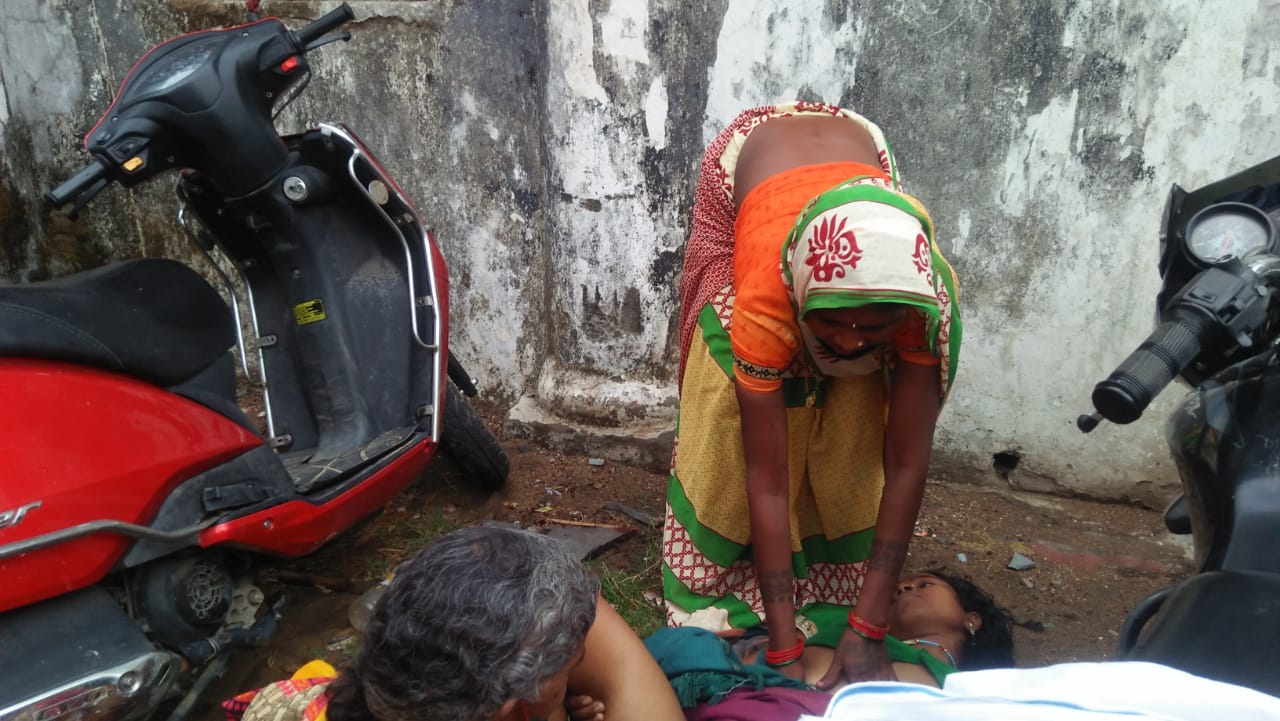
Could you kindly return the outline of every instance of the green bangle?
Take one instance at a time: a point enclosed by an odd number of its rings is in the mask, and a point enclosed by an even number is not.
[[[779,668],[787,666],[795,663],[800,659],[796,658],[779,663],[768,663],[766,664],[772,668]]]

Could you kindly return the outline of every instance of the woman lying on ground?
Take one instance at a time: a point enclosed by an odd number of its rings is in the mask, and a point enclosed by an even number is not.
[[[812,689],[828,668],[841,629],[823,628],[809,638],[803,656],[794,662],[803,673],[803,681],[794,679],[765,664],[764,657],[768,636],[763,634],[739,640],[732,645],[708,631],[691,627],[662,629],[644,642],[668,677],[689,721],[715,721],[794,720],[803,714],[822,715],[832,693]],[[986,593],[965,578],[936,570],[902,578],[890,603],[890,635],[883,640],[896,680],[937,687],[954,671],[1013,666],[1012,617]]]
[[[452,533],[434,541],[398,569],[394,579],[376,605],[355,660],[336,677],[309,664],[291,679],[224,703],[231,715],[249,721],[536,721],[566,719],[566,698],[575,699],[574,718],[602,720],[606,709],[610,721],[636,719],[681,720],[683,715],[663,674],[628,625],[599,594],[599,583],[561,542],[529,531],[477,526]]]
[[[954,671],[1014,666],[1011,614],[996,604],[992,596],[965,578],[938,569],[903,578],[899,583],[890,606],[889,634],[884,638],[898,680],[940,687],[945,676]],[[806,680],[815,683],[827,670],[833,650],[812,643],[813,660],[808,649],[803,660]]]

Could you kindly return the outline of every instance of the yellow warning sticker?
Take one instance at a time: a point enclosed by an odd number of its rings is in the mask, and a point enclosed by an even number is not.
[[[298,325],[305,325],[322,321],[326,319],[326,315],[323,304],[322,299],[315,299],[295,305],[294,310],[295,318]]]

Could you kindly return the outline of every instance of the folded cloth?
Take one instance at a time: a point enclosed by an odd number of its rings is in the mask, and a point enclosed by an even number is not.
[[[1215,681],[1157,664],[1142,662],[1067,663],[1036,669],[996,669],[949,674],[942,690],[914,684],[876,682],[853,684],[837,692],[823,717],[843,721],[929,721],[935,719],[951,721],[1218,721],[1280,721],[1280,698],[1236,685]],[[816,717],[805,716],[804,721],[816,721]]]

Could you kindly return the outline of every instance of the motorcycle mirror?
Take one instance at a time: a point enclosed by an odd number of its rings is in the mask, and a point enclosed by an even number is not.
[[[1076,424],[1080,431],[1087,434],[1096,428],[1103,419],[1101,415],[1096,412],[1092,414],[1081,414],[1077,419]]]

